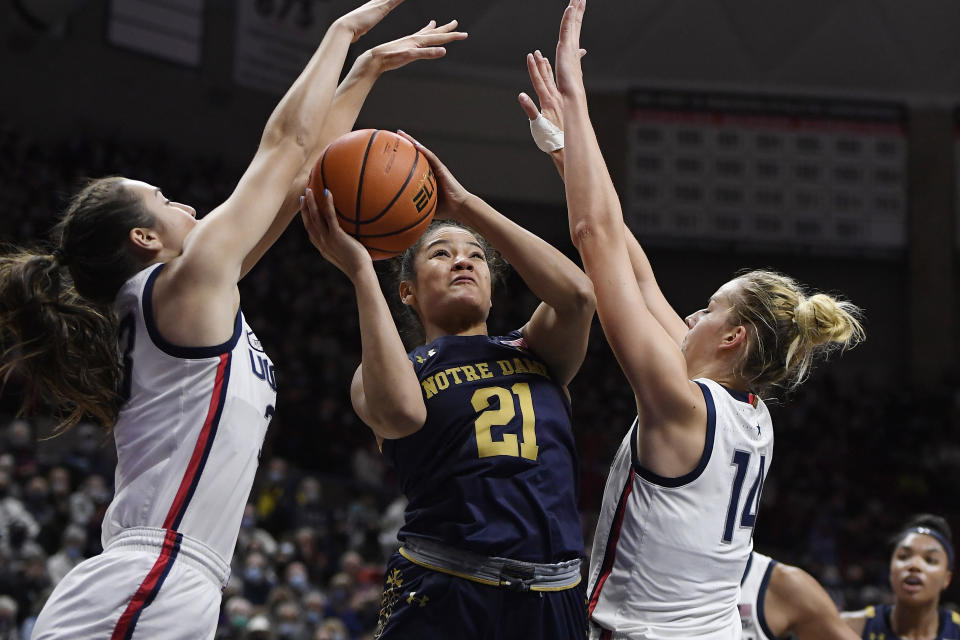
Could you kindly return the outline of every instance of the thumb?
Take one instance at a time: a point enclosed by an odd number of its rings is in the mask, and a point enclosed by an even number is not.
[[[520,105],[527,116],[531,120],[535,120],[540,114],[540,112],[533,100],[524,92],[519,94],[518,99]]]

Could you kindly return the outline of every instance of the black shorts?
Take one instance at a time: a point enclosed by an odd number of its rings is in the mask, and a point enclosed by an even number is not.
[[[374,638],[386,640],[585,640],[587,629],[584,583],[561,591],[517,591],[481,583],[422,567],[395,553],[387,566],[381,610]]]

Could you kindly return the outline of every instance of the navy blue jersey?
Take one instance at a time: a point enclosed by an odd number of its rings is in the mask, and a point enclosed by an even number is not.
[[[553,563],[582,556],[583,544],[577,502],[579,469],[571,427],[571,409],[564,390],[553,381],[544,362],[526,348],[520,331],[504,336],[444,336],[409,353],[419,379],[427,411],[426,422],[420,430],[405,438],[383,441],[383,454],[396,470],[401,486],[409,501],[399,539],[416,536],[472,552],[530,562]]]
[[[863,640],[901,640],[900,636],[893,632],[890,625],[891,605],[879,605],[866,608],[866,621],[862,635]],[[960,640],[960,614],[941,607],[939,629],[935,640]]]

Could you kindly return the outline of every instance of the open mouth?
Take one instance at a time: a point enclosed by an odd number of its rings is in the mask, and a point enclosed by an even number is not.
[[[917,591],[923,588],[923,581],[919,577],[915,576],[909,576],[903,579],[902,583],[908,591]]]

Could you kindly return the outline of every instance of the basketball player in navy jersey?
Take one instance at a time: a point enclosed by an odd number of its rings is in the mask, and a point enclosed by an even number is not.
[[[741,624],[737,608],[739,582],[752,549],[752,536],[764,480],[772,458],[773,426],[760,394],[775,384],[794,388],[802,382],[814,358],[833,347],[849,347],[863,337],[855,306],[822,294],[808,296],[793,279],[768,271],[749,271],[723,285],[710,298],[707,307],[682,320],[666,301],[639,244],[628,230],[590,120],[580,60],[586,52],[578,46],[586,0],[572,0],[564,13],[557,48],[556,105],[564,135],[562,166],[566,188],[570,233],[595,288],[598,314],[606,336],[635,395],[638,415],[617,452],[607,482],[592,552],[588,588],[592,638],[733,640],[741,637]]]
[[[584,359],[594,304],[592,289],[584,273],[547,243],[505,218],[476,196],[468,193],[430,151],[413,141],[430,162],[438,181],[438,217],[460,221],[438,220],[400,258],[399,299],[414,312],[425,334],[423,344],[406,353],[365,248],[339,228],[329,193],[321,199],[322,211],[309,196],[304,220],[315,246],[351,279],[357,293],[363,356],[350,393],[357,413],[374,432],[409,501],[399,536],[402,546],[387,567],[377,638],[583,639],[586,623],[579,564],[583,543],[577,505],[578,464],[571,427],[571,411],[566,388]],[[487,320],[491,305],[491,251],[489,243],[500,251],[542,302],[523,327],[504,336],[488,336]]]
[[[363,54],[335,94],[338,77],[350,44],[376,24],[402,0],[373,0],[333,22],[314,56],[271,115],[253,160],[229,199],[199,222],[192,207],[169,200],[158,187],[122,177],[96,179],[74,197],[59,224],[53,255],[23,251],[0,258],[0,350],[5,355],[0,375],[21,374],[27,387],[23,408],[30,409],[42,398],[61,414],[63,429],[90,413],[112,429],[118,452],[114,497],[103,519],[103,553],[78,565],[59,583],[39,615],[32,636],[35,640],[160,638],[190,640],[213,637],[242,514],[256,470],[260,446],[274,410],[276,387],[275,367],[241,313],[237,284],[297,212],[296,198],[322,145],[351,127],[367,92],[379,73],[415,59],[442,56],[440,44],[466,36],[453,31],[455,23],[426,29]]]
[[[951,528],[943,518],[932,514],[921,514],[908,521],[896,536],[890,562],[890,583],[895,600],[893,605],[875,605],[858,612],[845,612],[843,616],[852,629],[865,640],[960,640],[960,614],[940,607],[941,594],[950,584],[954,562],[954,551]]]
[[[742,640],[776,640],[789,637],[799,640],[857,640],[858,636],[844,623],[836,606],[821,585],[805,571],[797,567],[777,562],[765,555],[753,552],[748,561],[747,568],[741,581],[740,597],[738,606],[742,625]]]

